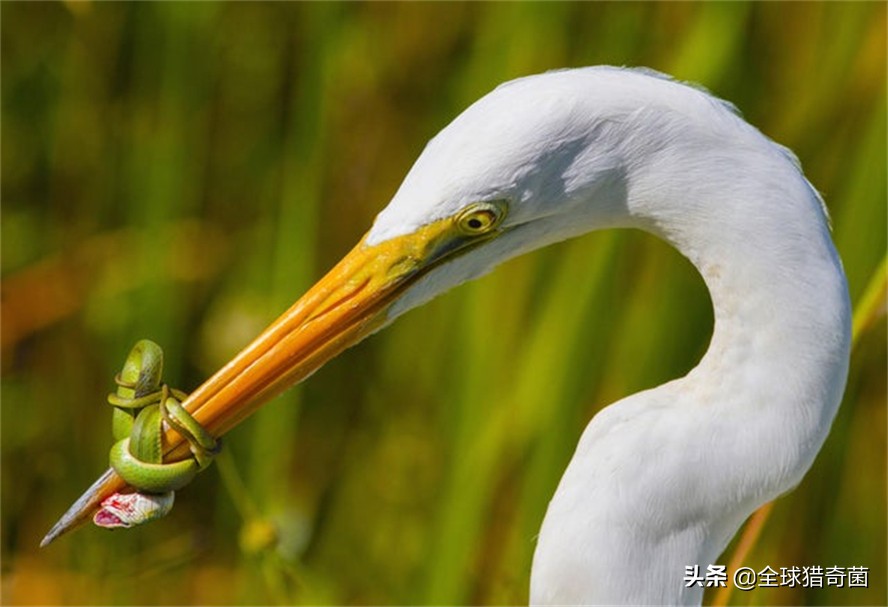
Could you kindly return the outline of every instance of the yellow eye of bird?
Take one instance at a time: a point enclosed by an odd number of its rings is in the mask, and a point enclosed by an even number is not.
[[[459,229],[464,233],[468,235],[480,235],[488,233],[497,227],[505,215],[505,203],[501,201],[495,201],[491,202],[480,202],[470,205],[459,214],[456,221]]]

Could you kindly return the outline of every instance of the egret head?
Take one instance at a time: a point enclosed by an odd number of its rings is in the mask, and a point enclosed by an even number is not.
[[[627,166],[623,147],[625,119],[632,111],[598,76],[608,79],[611,69],[590,70],[587,85],[579,89],[570,72],[555,72],[508,82],[474,103],[429,142],[386,208],[379,214],[363,242],[370,247],[401,239],[413,240],[426,226],[439,225],[443,231],[435,237],[457,238],[462,245],[445,254],[430,257],[421,277],[403,290],[388,312],[388,320],[463,282],[483,274],[506,259],[535,248],[599,228],[628,224],[627,201]],[[465,218],[481,207],[495,209],[496,220],[477,239],[465,232]]]
[[[362,243],[370,247],[401,239],[412,240],[428,226],[454,224],[475,205],[496,203],[500,217],[483,239],[462,238],[462,246],[446,255],[434,255],[423,269],[423,276],[402,289],[386,315],[389,320],[453,286],[481,275],[504,260],[542,246],[605,227],[640,227],[671,238],[660,228],[680,214],[684,226],[696,212],[695,201],[721,198],[718,188],[725,182],[742,183],[745,179],[734,155],[719,156],[724,140],[749,140],[750,149],[756,149],[760,134],[738,118],[733,107],[699,90],[652,71],[598,67],[550,72],[505,83],[470,106],[428,143],[386,208],[379,215]],[[689,188],[711,186],[717,190],[691,197]],[[725,175],[722,181],[713,178],[713,171]]]

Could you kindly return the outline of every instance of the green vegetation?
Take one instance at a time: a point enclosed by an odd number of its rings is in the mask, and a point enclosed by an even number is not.
[[[525,602],[534,541],[547,503],[587,421],[602,405],[685,373],[706,350],[712,315],[704,286],[686,261],[660,241],[632,232],[594,234],[526,256],[405,316],[391,328],[341,356],[226,437],[223,458],[184,490],[169,518],[125,533],[84,528],[40,551],[36,545],[53,522],[106,466],[111,430],[105,398],[121,360],[139,337],[155,340],[166,352],[165,379],[175,387],[194,389],[356,243],[394,191],[426,141],[467,105],[504,80],[559,67],[597,64],[646,65],[701,84],[736,104],[751,123],[795,152],[830,209],[853,300],[868,302],[843,405],[826,446],[799,489],[779,500],[746,564],[754,568],[806,565],[870,567],[869,588],[776,588],[732,595],[734,604],[882,604],[886,603],[886,327],[879,292],[863,297],[886,253],[886,6],[882,3],[94,3],[2,3],[2,603],[7,604],[511,604]]]

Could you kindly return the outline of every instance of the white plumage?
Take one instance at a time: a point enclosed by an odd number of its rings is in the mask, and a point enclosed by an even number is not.
[[[760,505],[794,487],[810,467],[827,434],[845,386],[850,344],[850,307],[842,267],[832,243],[822,201],[804,177],[793,155],[744,122],[730,106],[703,91],[649,71],[598,67],[552,72],[506,83],[468,108],[428,144],[387,208],[381,212],[367,238],[368,245],[406,234],[436,219],[452,216],[471,202],[502,199],[510,205],[501,236],[429,272],[392,305],[387,321],[453,286],[484,273],[509,257],[592,230],[611,227],[640,228],[668,241],[696,266],[711,293],[716,321],[710,348],[698,366],[684,377],[627,398],[602,410],[589,424],[549,506],[535,552],[531,583],[531,603],[567,604],[588,603],[668,604],[701,602],[702,587],[684,588],[685,566],[713,564],[745,518]]]

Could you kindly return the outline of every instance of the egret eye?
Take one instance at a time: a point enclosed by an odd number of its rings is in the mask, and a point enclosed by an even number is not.
[[[505,202],[500,201],[474,203],[463,210],[456,218],[456,223],[459,229],[465,234],[470,236],[487,234],[498,226],[505,215]]]

